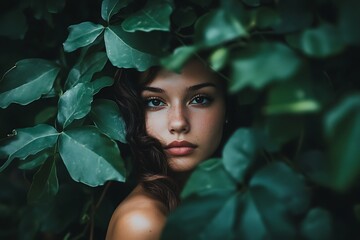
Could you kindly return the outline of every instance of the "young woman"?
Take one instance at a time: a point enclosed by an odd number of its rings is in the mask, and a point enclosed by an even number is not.
[[[190,173],[199,163],[211,157],[218,148],[222,138],[225,121],[225,92],[223,80],[218,78],[206,65],[197,60],[190,60],[179,74],[158,68],[153,68],[136,76],[122,76],[118,84],[118,100],[120,108],[127,126],[127,140],[132,152],[133,168],[139,183],[114,212],[109,225],[106,240],[133,239],[159,239],[166,220],[167,214],[177,206],[179,193]]]

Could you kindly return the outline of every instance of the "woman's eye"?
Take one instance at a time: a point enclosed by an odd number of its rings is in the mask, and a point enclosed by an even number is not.
[[[165,104],[164,102],[158,99],[149,99],[145,101],[147,107],[157,107],[164,106]]]
[[[196,96],[195,99],[194,97],[190,103],[193,104],[199,104],[203,105],[208,104],[212,101],[211,100],[209,97],[203,96]]]

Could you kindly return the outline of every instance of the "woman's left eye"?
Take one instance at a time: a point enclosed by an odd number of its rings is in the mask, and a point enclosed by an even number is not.
[[[204,96],[197,96],[193,98],[190,103],[193,104],[198,104],[205,105],[210,103],[211,101],[212,100],[208,97]]]

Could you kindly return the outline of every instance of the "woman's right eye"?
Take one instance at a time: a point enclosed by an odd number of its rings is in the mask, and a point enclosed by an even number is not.
[[[146,107],[154,108],[159,107],[161,107],[165,105],[165,103],[161,100],[156,98],[153,98],[145,100],[145,103]]]

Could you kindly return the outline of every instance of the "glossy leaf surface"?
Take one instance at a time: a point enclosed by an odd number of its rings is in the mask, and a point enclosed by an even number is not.
[[[0,156],[7,156],[7,161],[0,167],[0,171],[6,168],[15,158],[24,159],[29,156],[37,153],[47,148],[53,147],[58,138],[59,134],[53,127],[45,124],[41,124],[30,128],[17,129],[12,137],[8,138],[0,147]]]
[[[91,108],[91,104],[93,100],[93,92],[91,87],[87,84],[79,83],[75,87],[68,90],[60,97],[58,105],[58,111],[57,120],[63,128],[65,128],[76,119],[80,119],[84,117],[89,113]]]
[[[145,39],[140,39],[136,37],[136,33],[128,33],[121,29],[121,26],[110,26],[106,28],[104,37],[106,48],[107,55],[112,64],[117,67],[130,68],[135,68],[142,72],[151,66],[157,64],[158,60],[156,57],[148,53],[141,51],[134,47],[133,47],[137,42],[141,42],[142,45],[145,44]]]
[[[74,181],[81,182],[90,186],[97,186],[102,185],[109,180],[124,181],[125,174],[123,161],[121,158],[119,150],[115,142],[110,139],[94,127],[88,126],[90,127],[83,127],[66,131],[61,134],[59,138],[59,152],[64,163],[71,176]]]
[[[42,59],[25,59],[16,63],[15,67],[9,70],[3,77],[0,82],[0,107],[5,108],[12,103],[17,103],[23,105],[25,105],[40,98],[44,94],[48,93],[51,89],[60,69],[57,65],[50,61]]]
[[[97,99],[93,104],[91,110],[91,115],[90,113],[92,119],[96,125],[100,130],[111,138],[119,141],[126,144],[126,136],[125,123],[122,119],[119,109],[117,105],[114,101],[103,99]]]
[[[149,0],[146,4],[140,11],[136,12],[128,17],[122,22],[122,26],[124,30],[130,32],[139,31],[143,31],[147,32],[156,30],[163,31],[169,31],[170,23],[170,15],[172,12],[172,8],[168,1],[162,0]]]
[[[85,83],[90,82],[94,74],[102,70],[104,67],[107,61],[107,56],[105,52],[96,52],[96,53],[88,55],[87,55],[71,69],[69,73],[65,84],[65,88],[68,89],[75,86],[78,83]]]
[[[82,23],[74,25],[69,26],[68,31],[69,29],[69,35],[65,42],[63,44],[64,50],[68,52],[72,52],[81,47],[84,47],[94,42],[100,35],[103,32],[104,28],[101,24],[95,24],[91,22],[82,22]]]

